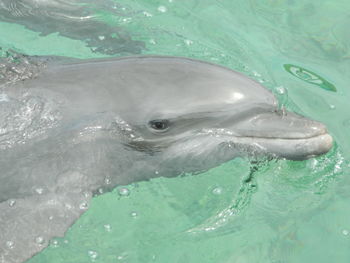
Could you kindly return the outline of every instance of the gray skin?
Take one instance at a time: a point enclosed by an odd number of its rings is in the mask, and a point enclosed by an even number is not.
[[[176,176],[183,173],[199,173],[239,156],[251,156],[255,158],[266,155],[294,160],[303,160],[326,153],[332,146],[332,139],[323,124],[289,112],[282,114],[278,109],[277,101],[272,93],[256,82],[232,70],[205,62],[184,58],[151,56],[70,63],[50,64],[35,78],[17,82],[3,89],[0,98],[1,120],[0,150],[0,259],[4,262],[22,262],[43,249],[53,236],[62,236],[68,228],[85,210],[93,194],[112,189],[117,185],[124,185],[158,176]]]

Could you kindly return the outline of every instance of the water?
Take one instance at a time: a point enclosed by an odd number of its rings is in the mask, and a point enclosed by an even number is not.
[[[158,0],[94,1],[94,5],[83,1],[35,1],[24,0],[16,2],[2,0],[0,10],[0,45],[4,54],[9,49],[31,55],[53,55],[84,58],[141,54],[161,54],[193,57],[221,64],[243,72],[275,91],[283,106],[325,123],[335,140],[335,148],[325,156],[301,162],[279,160],[268,162],[256,171],[252,182],[244,183],[249,173],[248,160],[237,159],[202,174],[172,178],[159,178],[119,188],[94,198],[87,211],[72,227],[63,238],[52,239],[50,247],[27,262],[33,263],[46,262],[233,262],[291,263],[298,262],[331,262],[344,263],[350,261],[350,181],[349,170],[350,144],[348,107],[350,70],[349,12],[350,4],[347,0],[296,1],[292,0],[220,0],[216,1],[202,0]],[[8,246],[16,246],[9,240]]]

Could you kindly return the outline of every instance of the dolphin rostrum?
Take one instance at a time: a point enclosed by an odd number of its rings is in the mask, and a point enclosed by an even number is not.
[[[325,153],[332,147],[332,139],[324,125],[291,112],[281,113],[273,93],[254,81],[232,70],[205,62],[186,58],[158,56],[141,56],[116,59],[106,59],[73,63],[49,63],[30,78],[3,86],[0,95],[0,262],[22,262],[46,247],[50,239],[55,236],[62,236],[68,228],[87,208],[92,195],[114,187],[158,176],[170,176],[203,171],[239,156],[252,155],[267,155],[294,160],[302,160]]]

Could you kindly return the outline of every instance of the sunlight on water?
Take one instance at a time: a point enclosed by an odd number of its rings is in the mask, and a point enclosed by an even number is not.
[[[0,69],[0,110],[17,112],[18,121],[11,127],[0,127],[0,147],[10,147],[12,140],[23,141],[42,130],[30,130],[25,134],[20,131],[39,121],[42,129],[55,125],[60,116],[40,106],[41,102],[29,97],[22,101],[14,102],[8,107],[9,98],[2,91],[2,85],[11,81],[11,63],[16,63],[16,52],[32,55],[50,55],[85,58],[142,54],[159,54],[192,57],[227,66],[247,75],[274,91],[279,99],[280,107],[295,111],[325,123],[335,140],[335,146],[328,155],[300,162],[275,160],[262,164],[248,181],[251,165],[248,160],[236,159],[199,175],[186,175],[171,179],[159,177],[150,181],[118,187],[112,191],[94,197],[91,204],[81,203],[81,209],[88,210],[72,227],[64,237],[51,240],[48,248],[27,262],[33,263],[94,262],[206,262],[210,263],[229,262],[295,263],[306,262],[326,263],[330,262],[345,263],[350,262],[350,190],[350,146],[349,87],[350,77],[349,1],[277,0],[223,0],[219,1],[199,0],[182,1],[176,0],[129,0],[125,1],[103,0],[94,2],[81,0],[61,1],[0,0],[0,46],[3,59]],[[35,111],[41,111],[52,117],[39,120],[31,117]],[[33,241],[39,245],[49,242],[38,235]],[[11,240],[6,240],[8,249],[17,245]],[[25,67],[20,77],[29,78]],[[16,206],[15,200],[10,199],[8,205]]]

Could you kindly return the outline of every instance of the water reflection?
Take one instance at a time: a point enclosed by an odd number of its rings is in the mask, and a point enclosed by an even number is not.
[[[295,65],[289,64],[284,64],[284,69],[291,74],[296,77],[310,84],[316,85],[326,90],[336,92],[337,90],[335,86],[331,83],[312,71],[306,69]]]

